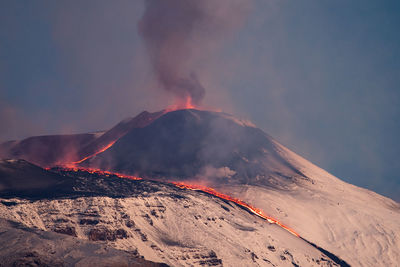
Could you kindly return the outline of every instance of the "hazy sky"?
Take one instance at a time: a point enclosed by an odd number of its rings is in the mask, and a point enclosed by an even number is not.
[[[214,109],[220,109],[251,120],[286,146],[342,179],[351,183],[371,189],[400,201],[400,90],[400,1],[359,1],[331,0],[297,1],[275,0],[254,0],[245,14],[245,19],[235,32],[227,36],[217,52],[203,57],[198,66],[198,77],[206,90],[204,105]],[[0,8],[0,140],[23,138],[31,135],[84,132],[109,128],[124,118],[133,116],[143,110],[156,111],[172,103],[173,98],[160,88],[151,70],[143,40],[139,37],[137,24],[144,11],[143,1],[11,1],[1,0]]]

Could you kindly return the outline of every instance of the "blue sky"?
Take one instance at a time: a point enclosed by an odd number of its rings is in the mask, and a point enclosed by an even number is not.
[[[218,53],[205,59],[199,68],[199,75],[206,88],[205,106],[220,109],[251,120],[286,146],[342,179],[351,183],[371,189],[400,201],[400,145],[398,141],[400,134],[400,26],[400,1],[326,1],[278,1],[254,0],[243,27],[224,42]],[[109,128],[124,118],[135,115],[143,110],[156,111],[171,103],[171,97],[157,87],[141,40],[137,32],[137,22],[143,12],[143,1],[0,1],[0,136],[0,140],[23,138],[31,135],[82,132]]]

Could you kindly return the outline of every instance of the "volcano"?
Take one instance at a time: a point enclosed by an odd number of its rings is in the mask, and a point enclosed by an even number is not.
[[[194,177],[207,179],[219,183],[227,182],[237,184],[269,185],[290,183],[300,179],[308,179],[299,170],[294,167],[278,153],[272,138],[259,129],[250,124],[223,113],[186,109],[169,112],[146,127],[132,129],[107,150],[81,163],[84,167],[92,167],[126,173],[136,174],[143,177],[172,178],[182,180],[186,180]]]
[[[288,149],[250,122],[238,119],[226,113],[191,109],[173,111],[145,112],[123,121],[107,131],[77,135],[32,137],[21,141],[13,141],[1,144],[2,158],[21,158],[39,165],[47,170],[23,161],[13,160],[3,161],[0,175],[4,185],[0,195],[3,199],[0,214],[3,219],[45,231],[68,234],[75,238],[107,244],[120,251],[130,251],[134,248],[148,260],[177,266],[198,265],[256,266],[273,265],[310,266],[314,265],[395,266],[400,260],[400,204],[370,191],[344,182],[316,166]],[[259,209],[280,222],[269,226],[255,216],[246,205]],[[19,177],[25,181],[29,176],[41,182],[39,195],[36,185],[20,188],[17,183],[9,183]],[[295,236],[278,225],[285,225],[295,230]],[[43,192],[56,192],[56,194],[43,194]]]

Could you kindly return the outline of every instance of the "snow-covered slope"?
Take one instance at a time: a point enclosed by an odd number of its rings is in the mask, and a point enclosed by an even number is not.
[[[87,241],[66,235],[48,231],[44,231],[34,228],[30,228],[22,224],[11,221],[0,219],[0,231],[1,235],[0,250],[0,266],[48,266],[54,267],[69,266],[84,267],[89,266],[108,267],[112,266],[153,267],[164,267],[168,265],[151,262],[145,260],[133,252],[129,252],[118,250],[104,244],[96,243]]]
[[[81,255],[91,250],[85,247],[95,244],[106,245],[118,250],[120,255],[124,251],[145,256],[146,260],[166,263],[172,266],[297,266],[337,266],[328,256],[305,241],[274,224],[270,224],[233,203],[202,192],[180,189],[172,185],[157,182],[124,180],[122,184],[119,178],[108,177],[80,172],[78,179],[89,180],[73,190],[82,191],[92,190],[92,196],[68,197],[72,193],[65,193],[65,197],[45,198],[35,201],[17,198],[0,199],[0,214],[2,219],[22,224],[25,228],[64,234],[83,240]],[[73,239],[57,249],[58,262],[67,262]],[[29,249],[16,245],[14,249],[31,253],[44,250],[41,246],[30,245]],[[8,229],[3,230],[2,241],[6,242],[3,234],[14,236],[15,228],[9,226]],[[126,191],[119,197],[109,197],[111,190],[119,191],[120,188]],[[68,173],[65,179],[75,179],[74,173]],[[10,255],[10,250],[0,253],[0,257]],[[90,180],[94,180],[98,187],[92,186]],[[48,239],[38,236],[34,243],[38,243],[39,238]],[[70,252],[73,255],[79,252],[75,251]],[[131,192],[125,190],[131,187]],[[112,255],[118,254],[115,250]]]
[[[285,190],[279,190],[275,188],[246,185],[232,187],[227,185],[221,186],[220,190],[241,198],[262,209],[272,216],[279,218],[282,222],[295,228],[301,236],[318,244],[341,257],[353,266],[397,266],[400,262],[400,207],[399,203],[370,191],[344,182],[330,174],[289,150],[275,141],[276,149],[283,157],[304,174],[311,179],[311,182],[305,180]]]

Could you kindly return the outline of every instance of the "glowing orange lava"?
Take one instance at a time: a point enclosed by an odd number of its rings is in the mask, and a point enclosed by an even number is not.
[[[93,154],[83,158],[83,159],[80,160],[75,162],[72,162],[72,164],[77,164],[81,163],[86,160],[95,156],[100,153],[101,153],[105,151],[113,145],[116,141],[113,141],[98,151]]]
[[[202,191],[218,197],[219,198],[234,202],[235,203],[245,208],[254,214],[266,220],[270,223],[272,224],[276,224],[284,229],[288,231],[292,234],[298,237],[300,237],[300,235],[294,231],[294,230],[283,224],[277,220],[269,216],[265,215],[263,211],[257,208],[252,206],[241,200],[227,195],[219,192],[212,188],[198,185],[191,185],[180,182],[171,182],[171,183],[180,188],[193,190]]]
[[[165,113],[166,113],[177,110],[184,109],[194,109],[198,108],[193,104],[192,99],[190,96],[188,96],[183,100],[184,101],[180,100],[176,103],[175,104],[170,106],[165,109]]]
[[[191,97],[187,97],[185,101],[184,109],[192,109],[196,108],[194,104],[192,103],[192,99]]]
[[[83,172],[87,172],[91,174],[95,174],[107,176],[116,176],[120,178],[123,178],[133,180],[142,180],[143,178],[135,176],[123,174],[122,173],[105,171],[98,169],[93,168],[71,167],[62,167],[63,170],[68,171],[72,171],[77,172],[81,171]],[[48,169],[49,171],[49,168],[45,168]]]

